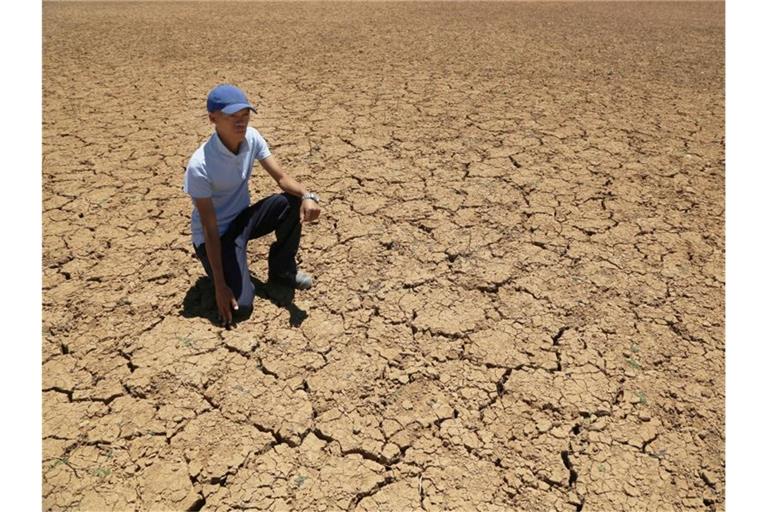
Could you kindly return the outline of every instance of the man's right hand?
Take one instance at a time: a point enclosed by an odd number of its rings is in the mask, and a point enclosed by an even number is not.
[[[230,288],[225,284],[216,286],[215,290],[216,300],[220,319],[224,327],[229,328],[232,324],[232,310],[238,311],[238,305],[235,297]]]
[[[232,310],[238,311],[237,302],[230,288],[226,285],[221,258],[221,248],[214,205],[211,198],[195,198],[194,202],[199,212],[202,225],[206,250],[212,273],[211,277],[214,283],[217,306],[220,319],[224,327],[229,328],[232,323]]]

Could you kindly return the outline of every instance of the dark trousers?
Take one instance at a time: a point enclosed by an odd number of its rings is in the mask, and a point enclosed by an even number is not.
[[[295,258],[298,250],[301,233],[301,226],[299,222],[300,198],[284,193],[270,196],[244,209],[232,222],[220,239],[223,270],[226,283],[233,293],[240,307],[249,307],[253,304],[255,289],[251,281],[247,257],[247,242],[275,231],[276,241],[271,245],[268,258],[269,274],[295,273],[297,269]],[[213,280],[213,275],[204,244],[200,244],[195,251],[209,277]]]

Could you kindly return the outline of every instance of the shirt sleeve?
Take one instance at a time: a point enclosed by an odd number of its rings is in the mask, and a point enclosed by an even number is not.
[[[270,156],[271,152],[269,148],[267,143],[263,137],[258,131],[254,129],[254,158],[259,161],[263,160]]]
[[[212,188],[210,182],[199,165],[190,164],[186,170],[184,180],[184,191],[193,198],[207,198],[212,196]]]

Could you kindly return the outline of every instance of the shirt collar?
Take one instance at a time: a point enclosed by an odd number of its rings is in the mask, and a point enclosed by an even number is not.
[[[242,156],[244,154],[248,152],[249,146],[248,137],[246,136],[240,145],[239,152],[236,154],[232,153],[224,144],[218,135],[218,133],[214,130],[211,138],[216,149],[223,155],[230,158]]]

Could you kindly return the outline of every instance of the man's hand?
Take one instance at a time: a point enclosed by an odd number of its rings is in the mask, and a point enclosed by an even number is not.
[[[211,198],[193,198],[199,212],[202,225],[207,256],[212,270],[212,279],[214,283],[216,301],[220,319],[225,327],[229,328],[232,323],[232,310],[238,310],[237,302],[230,288],[226,285],[221,256],[221,248],[214,205]]]
[[[232,324],[232,310],[238,311],[238,304],[230,288],[225,284],[216,287],[215,292],[217,305],[220,318],[224,327],[229,328]]]
[[[311,199],[304,199],[302,202],[300,212],[300,221],[303,225],[304,222],[311,222],[315,220],[319,217],[321,210],[317,202]]]

